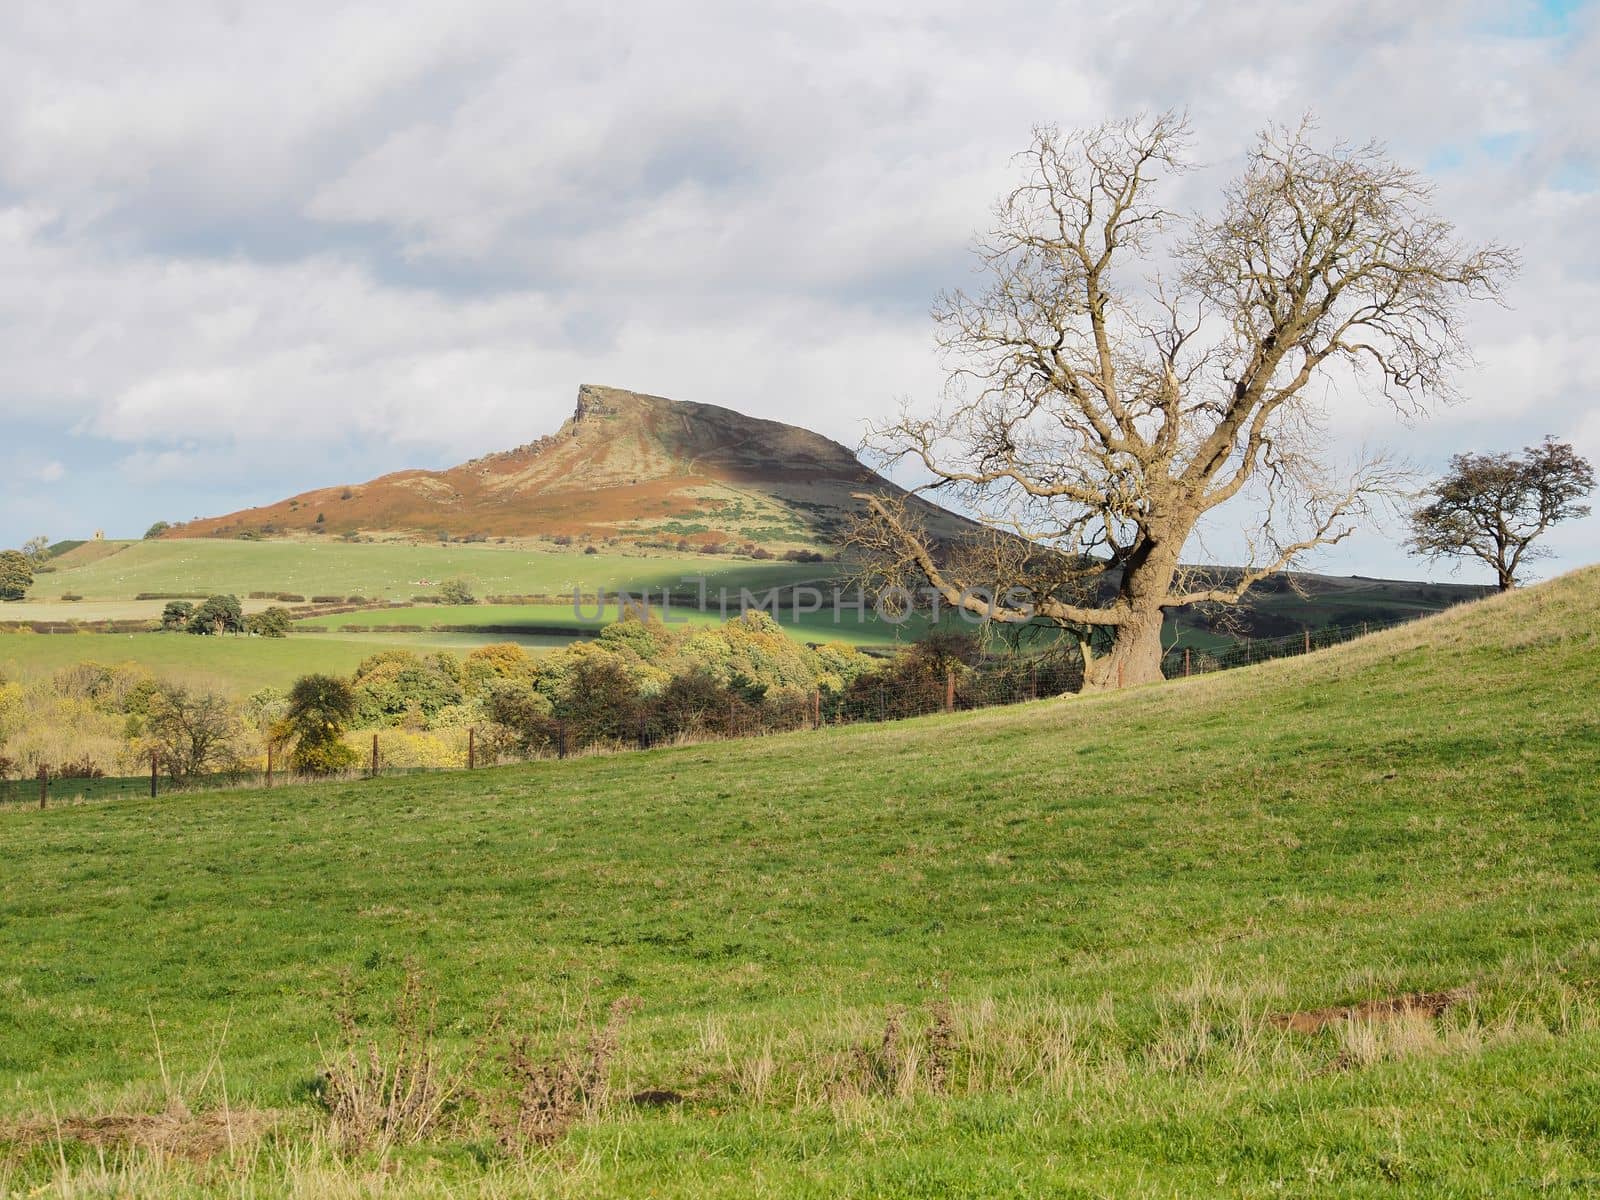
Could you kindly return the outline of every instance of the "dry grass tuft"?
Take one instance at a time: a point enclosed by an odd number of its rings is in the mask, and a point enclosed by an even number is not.
[[[952,1052],[954,1048],[955,1038],[954,1016],[949,1001],[942,999],[929,1006],[930,1025],[927,1034],[927,1076],[930,1089],[936,1094],[942,1095],[948,1092]]]
[[[636,998],[622,997],[611,1003],[604,1023],[592,1029],[580,1047],[569,1040],[545,1057],[535,1053],[531,1037],[513,1037],[508,1049],[507,1068],[512,1086],[508,1098],[483,1097],[483,1105],[502,1147],[513,1151],[548,1145],[565,1135],[577,1120],[601,1108],[608,1098],[609,1073],[624,1025],[641,1004]],[[647,1098],[639,1103],[666,1102]],[[654,1098],[658,1093],[639,1093]]]
[[[355,992],[347,983],[338,1012],[342,1043],[338,1053],[325,1057],[322,1078],[324,1103],[338,1143],[347,1152],[419,1143],[433,1134],[462,1098],[487,1041],[481,1042],[465,1064],[453,1069],[442,1066],[436,1047],[436,997],[414,969],[409,969],[394,1005],[393,1034],[386,1042],[362,1034],[355,1017]]]
[[[919,1012],[896,1006],[888,1009],[880,1035],[871,1043],[854,1045],[846,1053],[819,1056],[811,1070],[801,1071],[795,1081],[796,1103],[804,1103],[804,1096],[813,1090],[808,1076],[814,1071],[820,1073],[820,1093],[835,1107],[875,1098],[911,1099],[920,1094],[945,1095],[950,1092],[959,1051],[956,1012],[949,1001],[941,998]],[[764,1052],[770,1070],[772,1049],[769,1043]]]

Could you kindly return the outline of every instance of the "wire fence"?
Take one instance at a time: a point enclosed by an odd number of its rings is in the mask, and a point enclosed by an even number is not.
[[[840,692],[742,694],[724,689],[670,693],[652,701],[591,697],[586,711],[570,717],[536,716],[515,726],[467,729],[456,762],[426,766],[404,765],[387,760],[379,733],[363,746],[359,766],[316,779],[392,778],[551,759],[735,739],[1016,704],[1080,690],[1083,684],[1083,662],[1075,655],[1053,652],[1040,655],[1001,655],[970,663],[923,662],[917,670],[866,674]],[[0,779],[0,806],[69,804],[112,799],[270,787],[300,778],[269,751],[264,768],[176,776],[154,755],[148,773],[108,777],[81,763],[23,779]],[[1394,620],[1328,627],[1277,638],[1244,640],[1222,648],[1171,647],[1163,656],[1162,671],[1167,680],[1211,673],[1315,652],[1430,615],[1422,613]]]
[[[1434,613],[1423,611],[1384,621],[1363,621],[1357,624],[1326,627],[1273,638],[1240,640],[1227,647],[1201,649],[1192,647],[1174,646],[1165,653],[1162,663],[1163,676],[1172,679],[1248,666],[1276,659],[1299,656],[1346,643],[1369,634],[1409,623]]]

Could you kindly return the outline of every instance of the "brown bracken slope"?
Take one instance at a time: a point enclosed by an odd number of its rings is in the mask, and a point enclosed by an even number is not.
[[[899,491],[861,463],[845,447],[811,431],[711,405],[683,402],[608,387],[582,385],[574,415],[557,432],[529,444],[440,471],[404,470],[361,484],[317,489],[273,504],[214,518],[199,519],[171,531],[171,537],[223,537],[353,533],[509,537],[566,535],[638,540],[751,541],[770,548],[836,546],[846,515],[859,507],[850,494],[865,489]],[[965,522],[933,505],[923,505],[923,517],[934,531],[953,535]]]

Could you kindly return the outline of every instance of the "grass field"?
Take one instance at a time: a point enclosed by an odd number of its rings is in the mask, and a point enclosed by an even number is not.
[[[57,570],[39,577],[34,590],[44,600],[69,591],[92,600],[130,599],[140,593],[269,591],[396,599],[429,594],[440,581],[464,576],[474,582],[478,594],[567,595],[576,587],[591,591],[599,588],[680,586],[682,576],[706,576],[712,589],[722,585],[760,587],[826,576],[834,569],[830,564],[767,563],[698,555],[586,554],[580,552],[471,545],[297,541],[180,540],[119,543],[121,548],[108,553],[104,544],[86,544],[57,561]]]
[[[165,606],[165,601],[132,599],[65,602],[58,599],[30,599],[0,604],[0,622],[72,622],[91,625],[97,622],[131,620],[152,621],[159,620]],[[241,607],[247,613],[260,611],[275,602],[267,600],[241,599]]]
[[[760,562],[698,555],[597,554],[478,545],[182,540],[116,543],[86,542],[59,558],[56,571],[40,575],[28,601],[0,605],[2,621],[84,621],[159,617],[164,602],[134,600],[137,594],[271,591],[406,600],[431,593],[444,578],[467,577],[481,597],[495,594],[556,595],[573,590],[676,588],[693,592],[683,577],[704,578],[713,604],[720,588],[730,588],[735,614],[741,587],[755,591],[829,577],[838,565]],[[278,640],[193,638],[173,635],[0,635],[0,673],[51,670],[79,661],[141,662],[161,674],[212,681],[233,693],[287,684],[310,670],[346,672],[380,648],[467,649],[490,642],[515,641],[532,651],[566,644],[572,637],[504,630],[495,632],[341,633]],[[306,621],[335,631],[347,624],[546,626],[594,628],[617,617],[614,609],[602,620],[577,621],[570,604],[421,606],[389,611],[366,611]],[[820,614],[792,623],[799,639],[881,644],[895,641],[895,629],[876,622],[838,627]],[[87,598],[76,603],[54,599],[67,591]],[[244,601],[247,612],[263,608],[271,601]],[[717,617],[697,614],[695,620],[708,623]]]
[[[0,1191],[94,1194],[721,1196],[1473,1196],[1586,1194],[1600,1177],[1600,873],[1600,569],[1306,658],[1120,694],[869,727],[446,776],[0,814],[0,1070]],[[312,1098],[343,972],[363,987],[362,1014],[376,1026],[409,958],[437,986],[443,1061],[465,1056],[493,1000],[542,1047],[585,997],[642,1001],[609,1062],[610,1091],[554,1146],[512,1157],[464,1109],[460,1125],[386,1155],[337,1153]],[[102,1117],[164,1110],[170,1125],[230,1131],[193,1160],[119,1151]],[[1344,1020],[1315,1009],[1443,992],[1439,1013],[1396,1005]],[[643,1108],[628,1095],[670,1089],[682,1102]]]

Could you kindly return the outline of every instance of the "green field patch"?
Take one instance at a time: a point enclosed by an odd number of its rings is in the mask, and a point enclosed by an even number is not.
[[[98,543],[104,556],[78,566],[65,559],[48,579],[48,597],[70,591],[91,599],[130,599],[140,593],[229,592],[243,596],[253,591],[348,595],[405,600],[456,577],[470,579],[480,597],[495,594],[565,596],[577,588],[584,591],[694,586],[681,583],[684,576],[705,577],[714,591],[721,586],[763,588],[830,575],[835,567],[829,564],[766,563],[698,555],[653,555],[514,548],[489,545],[324,542],[320,541],[253,542],[203,539],[177,539],[126,543]]]
[[[14,1132],[6,1189],[48,1192],[62,1174],[103,1172],[93,1146],[58,1147],[48,1132],[108,1108],[162,1113],[171,1080],[211,1080],[195,1111],[221,1111],[220,1062],[230,1111],[270,1113],[288,1132],[200,1165],[175,1157],[159,1179],[203,1194],[220,1176],[259,1195],[345,1193],[358,1169],[402,1194],[745,1195],[1577,1195],[1600,1171],[1593,1116],[1600,1065],[1600,953],[1595,940],[1600,759],[1593,698],[1600,690],[1600,571],[1592,570],[1312,656],[1196,680],[922,720],[484,771],[0,813],[0,1058],[8,1075],[0,1112]],[[476,1118],[379,1162],[335,1156],[313,1099],[341,988],[358,988],[361,1019],[379,1030],[409,962],[439,991],[438,1053],[460,1063],[495,1008],[543,1054],[583,1009],[630,995],[641,1002],[605,1062],[610,1089],[549,1149],[507,1156]],[[1405,1016],[1399,997],[1450,992],[1461,1000]],[[1293,1018],[1347,1008],[1389,1016],[1337,1018],[1300,1033]],[[143,1177],[101,1192],[159,1190]],[[323,650],[332,634],[289,640]]]

